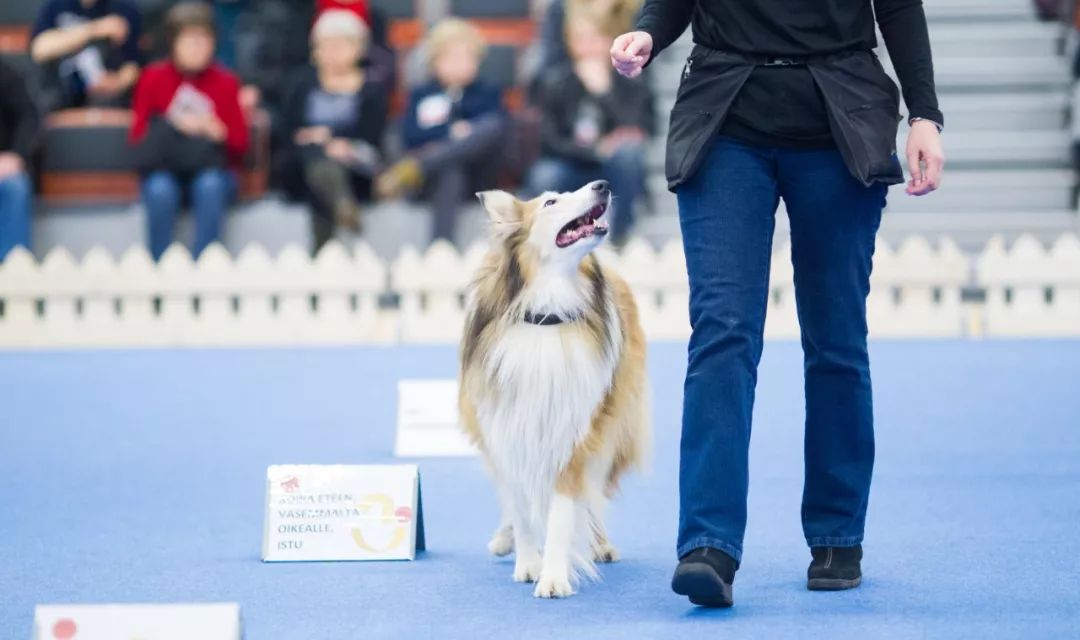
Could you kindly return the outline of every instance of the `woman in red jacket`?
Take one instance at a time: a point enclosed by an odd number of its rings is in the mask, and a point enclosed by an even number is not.
[[[166,19],[171,54],[169,59],[149,66],[144,71],[136,88],[133,103],[134,117],[130,140],[138,147],[143,173],[142,194],[148,217],[149,242],[152,255],[158,260],[172,241],[175,222],[183,203],[189,203],[195,220],[194,256],[219,238],[224,215],[237,190],[236,171],[241,168],[248,146],[248,130],[239,101],[240,84],[234,75],[213,61],[216,39],[212,10],[203,2],[184,2],[173,7]]]

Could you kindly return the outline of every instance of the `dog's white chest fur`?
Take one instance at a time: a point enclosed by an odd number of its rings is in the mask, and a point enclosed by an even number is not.
[[[558,474],[568,463],[575,448],[588,434],[593,416],[608,390],[612,381],[615,359],[605,358],[596,346],[588,343],[584,332],[560,326],[542,326],[519,324],[510,328],[494,346],[484,365],[495,391],[479,409],[480,421],[489,455],[501,480],[509,483],[512,490],[529,492],[550,490]]]

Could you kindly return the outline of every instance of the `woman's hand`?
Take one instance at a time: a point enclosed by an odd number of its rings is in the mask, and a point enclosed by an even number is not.
[[[354,159],[353,145],[349,140],[341,138],[334,138],[327,142],[324,147],[324,151],[328,157],[342,163],[348,163]]]
[[[323,126],[316,126],[314,127],[304,127],[296,130],[294,137],[295,142],[299,145],[316,144],[322,145],[328,142],[332,138],[330,128]]]
[[[907,144],[908,169],[911,175],[906,191],[909,195],[920,196],[928,194],[940,187],[945,160],[939,132],[936,124],[926,120],[916,120],[911,126]]]
[[[638,77],[651,56],[653,47],[653,39],[648,33],[640,31],[623,34],[615,39],[610,51],[612,64],[618,73],[629,78]]]

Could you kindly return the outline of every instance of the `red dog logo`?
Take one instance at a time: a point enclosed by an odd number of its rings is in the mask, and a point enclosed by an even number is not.
[[[299,489],[299,480],[296,476],[292,476],[285,480],[280,483],[281,488],[287,493],[291,493]]]

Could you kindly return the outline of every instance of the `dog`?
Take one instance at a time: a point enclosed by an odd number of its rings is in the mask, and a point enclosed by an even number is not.
[[[466,322],[460,353],[459,406],[463,428],[483,456],[496,488],[504,516],[488,547],[495,556],[516,552],[513,576],[515,582],[535,582],[534,596],[544,598],[571,596],[582,575],[597,578],[594,562],[614,562],[619,556],[607,538],[603,511],[625,472],[644,463],[652,443],[646,377],[646,344],[633,294],[624,280],[599,262],[593,252],[607,235],[611,193],[607,181],[595,181],[571,193],[548,193],[524,202],[503,191],[477,193],[491,220],[491,245],[468,292]]]

